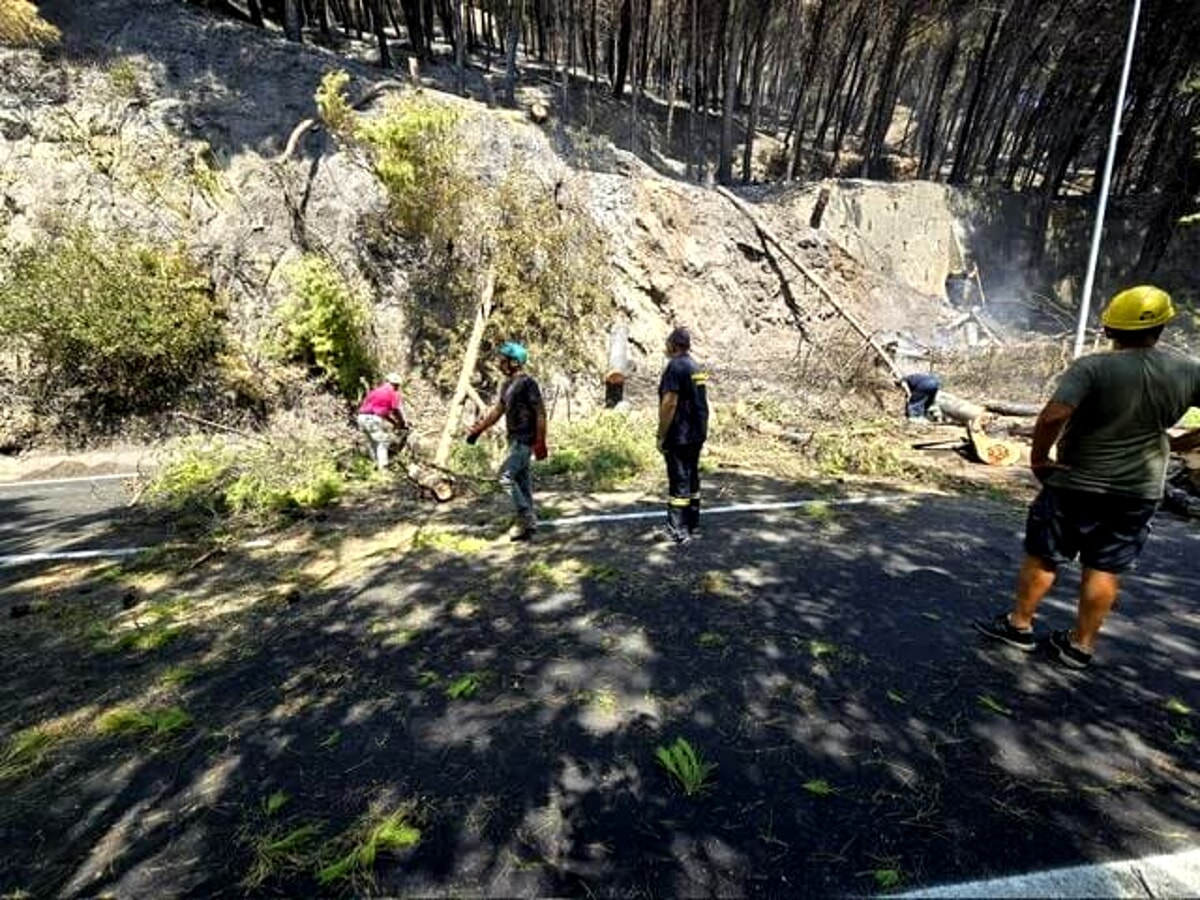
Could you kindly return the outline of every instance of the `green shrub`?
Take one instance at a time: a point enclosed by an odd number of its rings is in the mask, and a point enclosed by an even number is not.
[[[285,331],[282,352],[287,358],[313,366],[335,383],[345,396],[354,397],[359,393],[361,380],[372,381],[377,373],[375,363],[368,348],[366,336],[368,309],[329,260],[325,257],[309,254],[290,267],[285,276],[291,288],[291,294],[278,310],[277,316]]]
[[[401,233],[410,239],[427,239],[439,244],[454,240],[459,232],[466,203],[472,191],[473,182],[459,162],[458,116],[450,107],[429,100],[418,94],[405,94],[388,104],[380,117],[359,119],[354,138],[367,148],[377,176],[387,191],[395,221]],[[332,115],[342,115],[336,102],[325,100]]]
[[[550,475],[566,475],[592,489],[606,490],[626,482],[649,469],[657,458],[653,427],[649,422],[615,411],[602,411],[593,416],[551,431],[549,439],[551,454],[545,462],[537,464],[538,471]]]
[[[345,90],[351,78],[344,70],[335,70],[326,73],[323,77],[314,98],[318,109],[318,115],[330,133],[343,139],[352,137],[356,116],[345,96]]]
[[[491,324],[492,334],[519,336],[535,350],[548,351],[555,361],[574,369],[585,367],[595,354],[594,334],[601,332],[599,316],[612,305],[607,278],[609,267],[603,240],[594,222],[586,215],[562,215],[549,190],[528,171],[514,165],[490,202],[495,206],[496,227],[492,255],[496,271],[496,307]]]
[[[140,93],[140,88],[137,69],[132,60],[128,58],[122,58],[112,63],[108,71],[110,84],[116,94],[126,98],[137,98]]]
[[[18,253],[0,284],[0,336],[29,353],[47,390],[80,389],[83,400],[108,412],[150,411],[164,408],[215,359],[224,344],[222,325],[223,311],[206,272],[179,249],[143,245],[124,237],[106,241],[80,227],[38,247]]]
[[[152,505],[186,515],[230,516],[256,523],[266,523],[282,514],[296,514],[328,507],[344,493],[347,479],[328,444],[298,439],[285,446],[260,444],[240,445],[220,440],[187,439],[177,444],[157,472],[146,493],[146,501]]]
[[[486,444],[468,445],[462,442],[457,442],[452,446],[449,464],[453,471],[473,480],[475,489],[479,493],[485,495],[499,491],[498,474],[498,466]]]
[[[587,367],[596,351],[586,341],[598,328],[599,313],[611,307],[606,249],[600,230],[586,214],[563,214],[545,180],[514,164],[495,187],[483,186],[465,164],[459,113],[450,107],[409,92],[391,102],[379,117],[359,118],[345,102],[345,73],[329,73],[315,96],[320,113],[335,134],[364,151],[388,195],[394,229],[426,250],[424,264],[413,273],[415,287],[409,318],[418,363],[446,386],[453,382],[478,301],[483,269],[491,268],[495,274],[494,304],[488,333],[521,338],[539,359],[573,371]]]

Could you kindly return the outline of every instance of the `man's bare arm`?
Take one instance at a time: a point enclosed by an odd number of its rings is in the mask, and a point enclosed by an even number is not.
[[[504,415],[505,407],[502,402],[496,404],[481,418],[477,421],[468,429],[468,433],[477,436],[481,434],[497,422]]]
[[[1198,428],[1170,438],[1170,451],[1178,453],[1186,453],[1196,449],[1200,448],[1200,428]]]
[[[668,391],[663,394],[660,403],[657,442],[660,449],[663,447],[677,408],[678,400],[678,392]]]
[[[1050,401],[1042,410],[1035,425],[1030,456],[1030,464],[1036,475],[1060,467],[1050,462],[1050,452],[1061,437],[1062,433],[1073,413],[1075,408],[1066,404]]]
[[[547,437],[547,417],[544,403],[539,402],[536,408],[535,441],[536,443],[544,445]]]

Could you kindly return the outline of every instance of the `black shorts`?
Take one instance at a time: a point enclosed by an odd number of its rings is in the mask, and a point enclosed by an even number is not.
[[[1029,508],[1024,546],[1028,554],[1056,564],[1072,560],[1078,556],[1082,565],[1086,568],[1117,574],[1130,569],[1136,561],[1151,531],[1151,521],[1157,509],[1158,501],[1128,496],[1087,492],[1046,486]]]

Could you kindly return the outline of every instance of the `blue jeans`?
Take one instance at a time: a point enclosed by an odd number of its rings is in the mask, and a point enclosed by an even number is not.
[[[517,440],[510,440],[508,446],[508,454],[501,470],[502,478],[509,483],[511,497],[518,516],[526,523],[534,518],[534,504],[532,492],[531,461],[532,447]]]
[[[929,409],[934,403],[941,386],[941,381],[936,375],[925,373],[905,376],[904,380],[910,392],[906,407],[906,415],[909,419],[926,417]]]

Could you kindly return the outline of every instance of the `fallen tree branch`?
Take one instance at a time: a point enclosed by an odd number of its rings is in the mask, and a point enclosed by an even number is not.
[[[970,312],[971,319],[982,329],[989,338],[1002,346],[1005,342],[1001,335],[978,315],[977,310],[973,309]]]
[[[303,120],[294,128],[289,137],[284,150],[276,159],[276,163],[282,163],[290,159],[302,139],[309,133],[320,129],[323,124],[319,118],[312,117]],[[357,100],[349,105],[352,110],[361,110],[370,104],[388,90],[401,90],[407,86],[401,82],[387,80],[376,84]]]
[[[475,320],[465,353],[454,393],[451,400],[444,425],[434,458],[434,464],[443,468],[449,460],[454,432],[461,412],[460,408],[467,397],[470,389],[470,380],[475,370],[484,333],[491,315],[496,276],[494,267],[489,266],[486,273]]]
[[[185,413],[176,411],[172,414],[176,417],[184,419],[229,433],[235,434],[244,438],[264,444],[268,446],[272,446],[272,442],[264,437],[245,431]]]
[[[814,436],[814,432],[797,432],[788,430],[776,424],[747,417],[743,421],[752,430],[758,433],[799,445],[805,446],[810,443]]]
[[[716,187],[716,192],[728,200],[751,221],[760,237],[773,243],[784,258],[799,270],[841,317],[862,337],[893,376],[897,383],[903,379],[903,375],[888,354],[869,331],[858,321],[856,317],[837,300],[832,293],[816,275],[790,252],[780,238],[764,225],[743,201],[731,192],[722,187]]]
[[[316,118],[307,118],[299,123],[292,131],[282,153],[277,157],[276,162],[285,162],[293,155],[299,142],[307,133],[320,127],[320,121]]]

